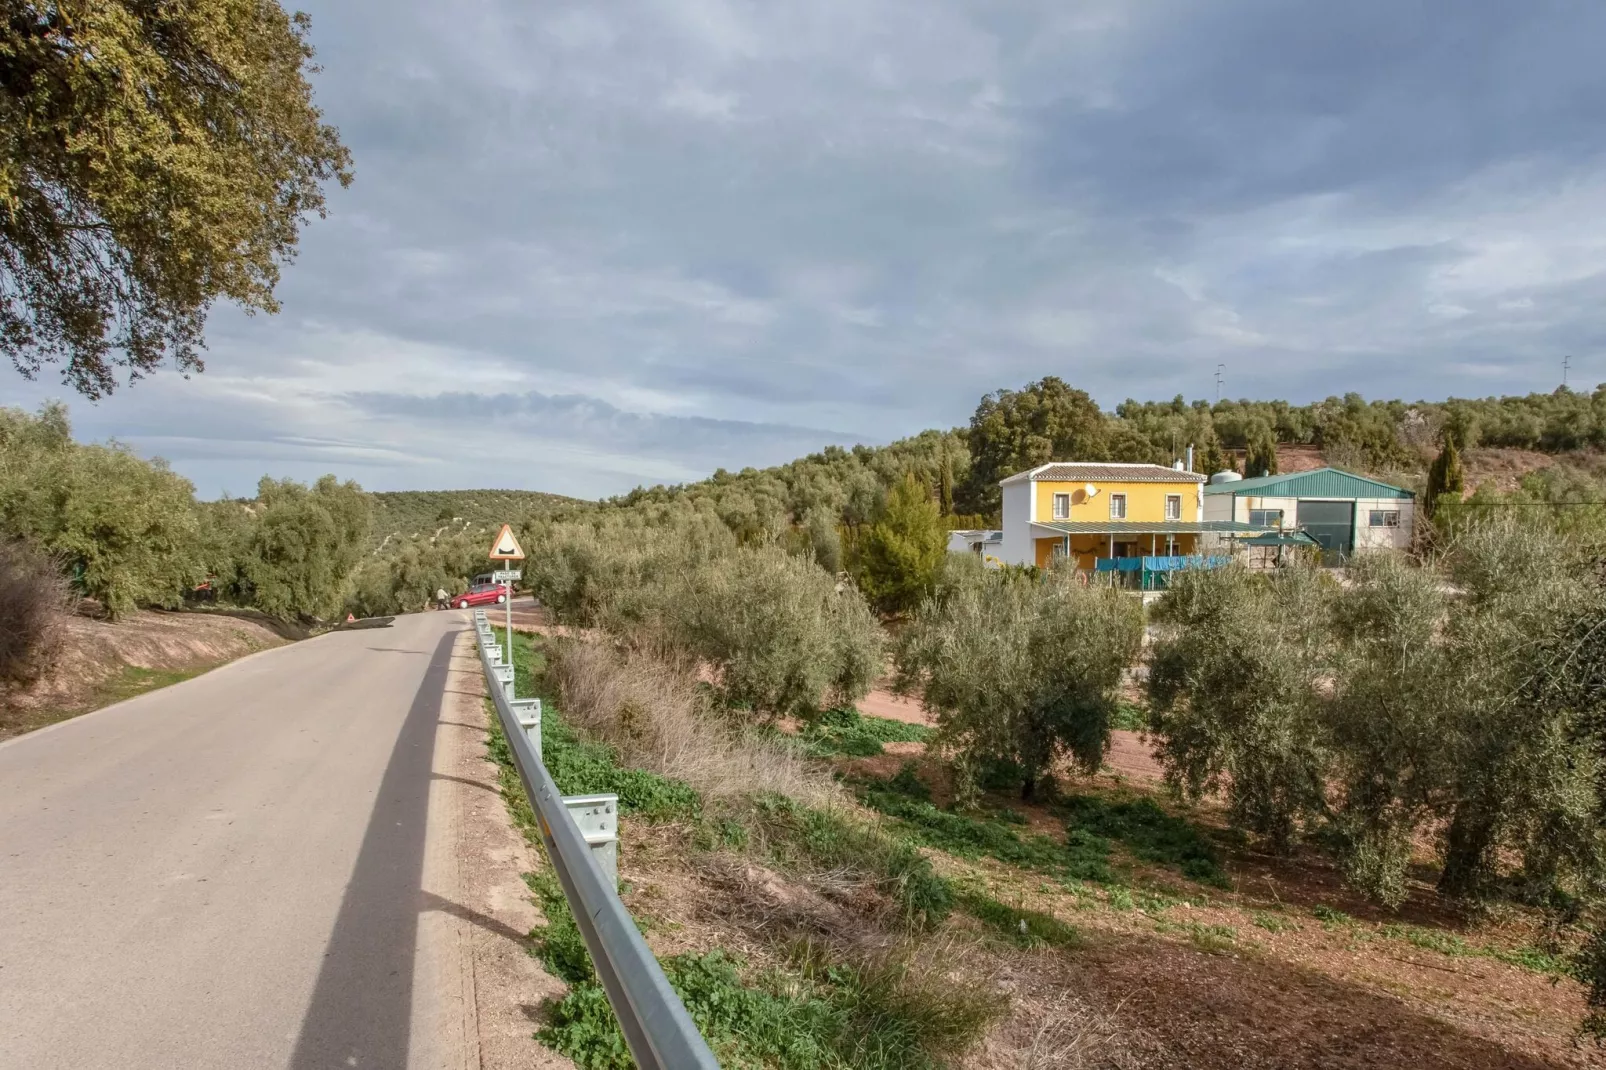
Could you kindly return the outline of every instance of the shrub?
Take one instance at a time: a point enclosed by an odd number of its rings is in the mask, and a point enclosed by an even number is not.
[[[198,527],[193,507],[193,486],[159,460],[145,461],[120,445],[86,446],[72,442],[64,408],[48,406],[33,418],[16,410],[0,410],[0,533],[28,540],[60,562],[83,593],[100,601],[110,615],[119,617],[142,605],[176,606],[200,576]]]
[[[892,488],[880,516],[855,546],[855,576],[866,597],[884,612],[895,613],[913,609],[931,594],[947,555],[947,527],[937,503],[911,472]]]
[[[310,487],[293,481],[262,479],[250,524],[244,528],[234,552],[234,573],[223,582],[226,589],[235,599],[255,606],[271,616],[326,618],[336,615],[346,602],[349,580],[367,547],[372,517],[372,500],[353,482],[341,483],[329,474]]]
[[[938,597],[928,601],[902,636],[897,653],[900,691],[919,691],[925,706],[937,715],[939,744],[958,750],[973,764],[1008,760],[1020,768],[1022,795],[1030,798],[1062,755],[1089,771],[1097,770],[1107,747],[1122,673],[1139,655],[1143,615],[1137,601],[1108,587],[1080,587],[1061,572],[1033,578],[962,566]]]
[[[807,805],[827,805],[839,799],[841,793],[827,775],[804,761],[787,742],[772,735],[767,737],[719,715],[696,680],[645,654],[628,655],[600,644],[572,641],[553,644],[549,677],[556,688],[565,720],[596,740],[612,745],[624,766],[643,769],[685,783],[707,800],[735,800],[761,792],[776,792]]]
[[[667,578],[643,599],[655,602],[656,632],[651,631],[658,644],[682,658],[712,666],[726,702],[769,716],[792,713],[811,713],[824,705],[850,704],[867,693],[880,669],[882,642],[880,628],[860,597],[852,588],[838,589],[833,579],[810,562],[784,553],[778,546],[743,550],[708,561],[682,578]]]
[[[1325,812],[1325,780],[1333,762],[1323,729],[1321,680],[1328,665],[1330,584],[1312,567],[1291,567],[1268,577],[1254,575],[1236,563],[1226,568],[1180,572],[1151,614],[1160,631],[1150,654],[1148,689],[1152,726],[1169,784],[1194,801],[1218,790],[1225,793],[1232,822],[1286,846],[1305,822]]]
[[[62,617],[67,606],[67,585],[56,564],[44,555],[20,542],[0,542],[0,691],[30,685],[51,667],[60,649]]]

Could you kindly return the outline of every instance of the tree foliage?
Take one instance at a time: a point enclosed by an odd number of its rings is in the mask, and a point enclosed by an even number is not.
[[[1000,509],[998,482],[1009,475],[1054,460],[1105,460],[1108,451],[1109,421],[1086,391],[1073,388],[1057,377],[1048,376],[1019,390],[1000,390],[985,396],[978,405],[968,428],[971,468],[959,504],[963,512],[994,514]]]
[[[855,547],[855,576],[866,597],[885,613],[909,611],[930,595],[947,556],[947,526],[929,491],[910,475],[891,489],[880,517],[864,534]]]
[[[329,474],[309,488],[292,480],[262,479],[250,518],[232,555],[232,571],[220,577],[220,586],[235,600],[279,618],[331,618],[345,607],[349,580],[367,547],[373,507],[368,496],[353,482],[342,483]]]
[[[1430,519],[1435,516],[1440,498],[1453,495],[1458,501],[1464,491],[1465,478],[1459,451],[1455,437],[1447,435],[1441,450],[1430,467],[1425,491],[1422,501],[1424,512]]]
[[[727,704],[749,709],[759,716],[812,712],[824,705],[853,701],[865,694],[881,670],[882,631],[856,588],[839,584],[807,554],[790,554],[776,541],[744,546],[722,520],[713,502],[703,499],[644,505],[630,511],[602,510],[585,517],[539,521],[529,532],[526,580],[560,623],[600,629],[686,666],[711,668]]]
[[[1275,436],[1270,427],[1262,423],[1257,423],[1252,430],[1247,441],[1244,459],[1244,473],[1249,478],[1278,474],[1278,466]]]
[[[324,212],[323,182],[350,182],[350,156],[312,103],[307,17],[287,14],[275,0],[195,0],[161,4],[128,0],[87,0],[69,5],[38,0],[8,0],[0,26],[0,349],[30,379],[47,364],[63,363],[63,379],[86,397],[99,397],[117,388],[120,370],[137,379],[169,358],[180,371],[200,371],[205,315],[218,298],[230,299],[250,311],[277,312],[274,290],[281,265],[293,256],[304,218]]]
[[[73,443],[65,409],[49,405],[34,417],[16,410],[0,410],[0,534],[27,539],[59,561],[82,593],[100,601],[110,615],[120,616],[140,605],[174,606],[200,577],[198,525],[193,507],[193,486],[159,461],[144,461],[120,445],[90,446]]]
[[[1427,836],[1437,837],[1443,893],[1483,899],[1503,884],[1530,898],[1589,892],[1602,877],[1601,735],[1577,709],[1584,688],[1560,686],[1577,662],[1567,645],[1603,603],[1602,589],[1584,566],[1578,543],[1553,529],[1531,529],[1503,517],[1471,525],[1460,533],[1441,559],[1424,566],[1392,553],[1359,555],[1342,587],[1303,567],[1258,577],[1239,567],[1182,574],[1156,609],[1161,632],[1152,652],[1149,689],[1154,722],[1169,780],[1191,798],[1223,789],[1234,822],[1284,845],[1304,831],[1335,847],[1352,883],[1387,904],[1402,899],[1412,844]]]
[[[1138,656],[1142,634],[1142,609],[1132,597],[1106,586],[1080,586],[1062,571],[1038,575],[983,568],[967,556],[958,560],[940,592],[924,604],[896,646],[899,689],[917,693],[938,719],[938,742],[961,756],[961,772],[1003,762],[1019,770],[1022,794],[1029,799],[1040,789],[1057,759],[1068,756],[1086,771],[1096,771],[1107,748],[1121,675]]]

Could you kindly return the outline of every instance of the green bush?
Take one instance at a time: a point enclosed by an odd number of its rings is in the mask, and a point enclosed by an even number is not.
[[[1143,624],[1141,607],[1132,597],[1104,586],[1081,587],[1060,571],[1037,578],[972,567],[957,567],[939,595],[926,603],[901,637],[897,652],[899,690],[919,692],[925,707],[937,715],[939,742],[964,755],[971,769],[985,762],[1011,761],[1021,769],[1021,795],[1032,798],[1056,761],[1065,756],[1087,771],[1097,771],[1108,745],[1122,674],[1139,656]]]
[[[913,609],[931,594],[947,556],[948,529],[938,505],[927,488],[910,473],[891,489],[880,516],[855,544],[853,563],[855,576],[864,595],[883,612],[896,613]]]
[[[192,484],[170,471],[164,461],[143,461],[121,445],[85,446],[72,442],[64,407],[47,406],[35,417],[16,410],[0,410],[0,534],[26,539],[62,563],[80,592],[98,600],[114,618],[141,606],[177,606],[202,575]]]

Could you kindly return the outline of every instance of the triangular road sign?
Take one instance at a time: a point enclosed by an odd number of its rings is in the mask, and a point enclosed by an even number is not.
[[[510,525],[504,524],[494,542],[489,554],[489,560],[524,560],[526,555],[518,543],[513,533]]]

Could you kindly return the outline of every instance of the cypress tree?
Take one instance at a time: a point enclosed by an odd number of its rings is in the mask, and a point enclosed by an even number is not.
[[[1435,514],[1440,496],[1452,494],[1459,501],[1464,491],[1464,473],[1454,435],[1447,435],[1442,449],[1430,468],[1423,504],[1425,514],[1431,519]]]

